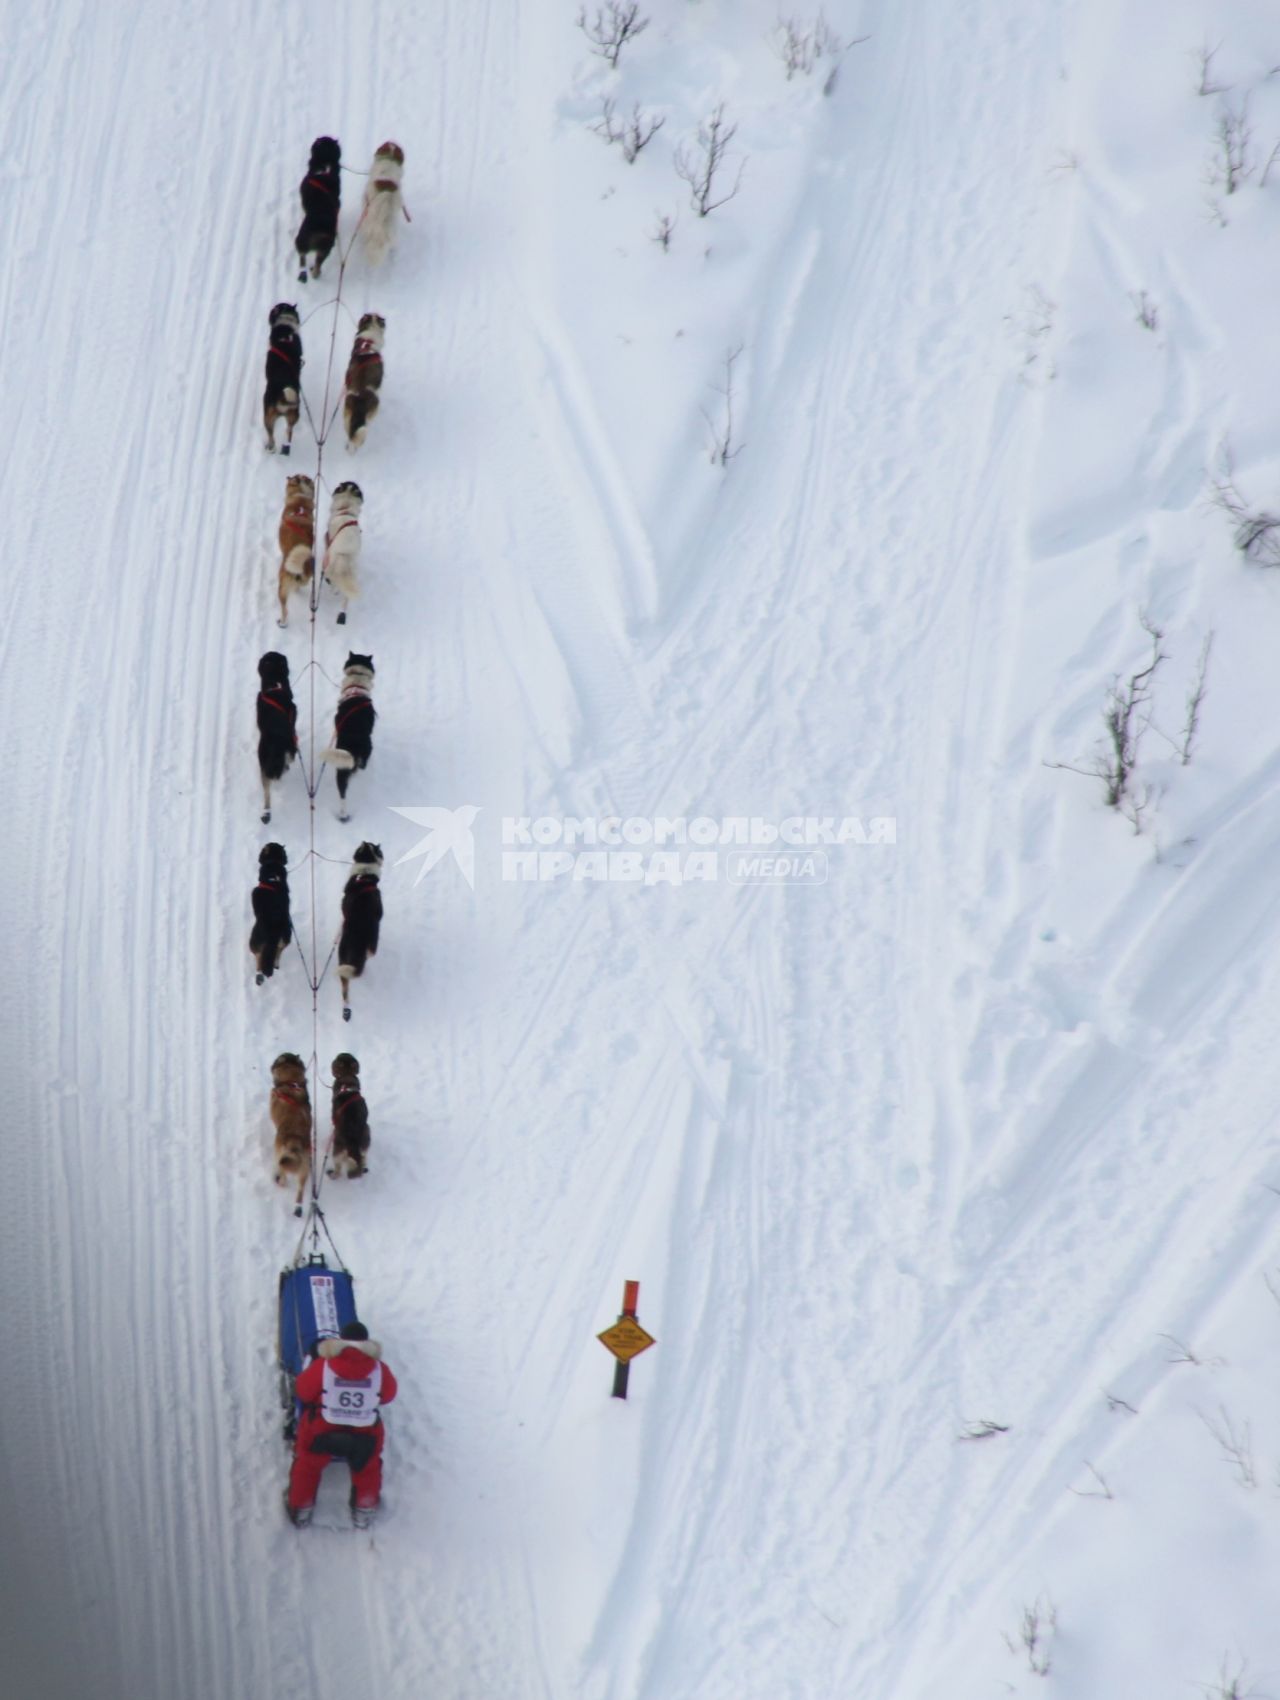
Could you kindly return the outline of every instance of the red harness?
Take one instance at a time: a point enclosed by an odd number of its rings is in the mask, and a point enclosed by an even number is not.
[[[357,1102],[364,1103],[363,1095],[358,1088],[338,1088],[345,1093],[340,1102],[334,1104],[334,1117],[335,1121]]]
[[[339,711],[335,721],[335,737],[339,735],[347,721],[364,707],[372,707],[371,697],[366,694],[357,697],[351,700],[345,711]]]
[[[353,347],[352,362],[363,363],[376,359],[381,359],[382,355],[376,344],[365,338],[358,338]]]
[[[291,1083],[278,1083],[273,1086],[272,1096],[296,1103],[309,1104],[305,1084]]]
[[[319,178],[309,176],[305,181],[312,186],[320,188],[325,192],[336,197],[336,191],[334,185]]]
[[[273,343],[269,344],[269,353],[275,355],[287,364],[292,365],[296,358],[296,354],[282,350]]]
[[[358,526],[358,521],[353,517],[347,517],[333,531],[328,534],[327,542],[332,543],[340,533],[343,530],[353,526]]]

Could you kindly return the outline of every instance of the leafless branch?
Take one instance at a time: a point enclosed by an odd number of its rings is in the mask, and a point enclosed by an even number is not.
[[[1246,1422],[1238,1427],[1224,1406],[1220,1406],[1218,1418],[1213,1419],[1201,1412],[1201,1418],[1212,1437],[1217,1442],[1224,1457],[1234,1468],[1242,1485],[1252,1489],[1257,1485],[1256,1469],[1253,1456],[1250,1425]]]
[[[1199,74],[1197,93],[1202,97],[1225,92],[1227,86],[1213,81],[1212,62],[1222,45],[1221,41],[1211,47],[1206,39],[1192,55],[1198,64]]]
[[[1247,1666],[1242,1659],[1233,1673],[1229,1654],[1224,1653],[1218,1678],[1211,1682],[1201,1682],[1197,1684],[1210,1700],[1265,1700],[1252,1685]]]
[[[1028,1667],[1032,1673],[1047,1677],[1051,1668],[1050,1644],[1057,1627],[1056,1609],[1047,1597],[1024,1607],[1019,1630],[1019,1639],[1027,1657]]]
[[[678,219],[678,214],[665,214],[655,210],[656,226],[650,233],[651,239],[657,242],[664,251],[669,251],[671,239]]]
[[[646,17],[640,17],[638,0],[605,0],[605,4],[596,7],[594,17],[589,20],[585,4],[580,8],[577,24],[589,41],[593,52],[606,60],[610,67],[616,69],[622,48],[629,40],[633,40],[648,27],[650,20]]]
[[[1171,1363],[1187,1363],[1200,1367],[1203,1361],[1181,1340],[1169,1334],[1162,1334],[1158,1337],[1169,1343],[1172,1349],[1172,1354],[1165,1360]]]
[[[962,1433],[955,1437],[958,1442],[983,1440],[1009,1432],[1009,1425],[1002,1425],[990,1419],[982,1419],[974,1423],[970,1423]]]
[[[1104,1389],[1104,1396],[1111,1411],[1121,1410],[1134,1415],[1138,1414],[1137,1408],[1122,1398],[1109,1392]]]
[[[715,387],[723,399],[722,415],[718,423],[703,409],[703,414],[710,436],[710,458],[713,464],[724,466],[741,451],[742,445],[734,442],[734,367],[743,350],[743,344],[726,351],[724,362],[724,383]]]
[[[683,143],[675,149],[674,162],[677,175],[689,184],[692,204],[699,217],[704,217],[737,195],[746,163],[745,158],[740,164],[732,187],[723,193],[717,182],[725,168],[728,149],[738,129],[738,124],[727,124],[725,116],[725,102],[721,101],[699,126],[695,143]]]
[[[1071,1491],[1080,1497],[1098,1497],[1110,1500],[1114,1497],[1107,1481],[1090,1461],[1086,1459],[1084,1464],[1099,1486],[1095,1489],[1080,1489],[1072,1488]]]
[[[1215,633],[1211,630],[1204,639],[1199,656],[1194,684],[1186,700],[1186,717],[1183,728],[1180,749],[1182,765],[1189,765],[1195,740],[1199,731],[1201,708],[1207,692],[1207,671]]]
[[[1144,328],[1153,331],[1158,327],[1158,309],[1146,290],[1142,289],[1131,294],[1130,298],[1133,303],[1137,320]]]
[[[1254,174],[1254,167],[1251,161],[1253,131],[1248,119],[1248,96],[1244,95],[1236,108],[1228,99],[1222,102],[1215,127],[1216,146],[1209,158],[1206,175],[1211,188],[1220,189],[1229,197]]]
[[[1269,567],[1280,566],[1280,515],[1251,508],[1236,486],[1228,470],[1227,476],[1213,480],[1211,500],[1233,521],[1233,543],[1235,548],[1254,564]]]
[[[811,20],[781,14],[769,38],[772,49],[784,66],[789,81],[799,72],[809,76],[823,58],[837,59],[852,46],[869,39],[866,35],[844,44],[827,23],[823,12],[820,8],[815,18]]]

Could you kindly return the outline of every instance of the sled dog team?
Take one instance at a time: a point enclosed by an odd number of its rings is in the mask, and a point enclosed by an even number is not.
[[[266,450],[289,456],[302,408],[303,328],[296,303],[279,302],[269,312],[263,415]],[[304,1060],[286,1051],[273,1062],[269,1112],[275,1132],[274,1179],[282,1186],[296,1186],[295,1214],[300,1214],[303,1194],[311,1173],[312,1115]],[[350,1019],[349,987],[377,950],[382,915],[380,846],[366,841],[356,849],[342,896],[342,924],[336,949],[344,1019]],[[343,670],[331,741],[320,759],[335,770],[341,821],[350,819],[347,798],[352,776],[366,767],[372,753],[374,657],[352,651]],[[287,657],[273,649],[260,658],[257,704],[258,760],[263,793],[262,823],[270,823],[272,791],[298,756],[297,714]],[[307,173],[298,188],[304,215],[295,240],[301,283],[317,278],[336,243],[341,200],[341,149],[335,138],[319,137],[312,146]],[[311,593],[316,557],[316,489],[310,475],[288,475],[278,531],[280,561],[277,579],[280,627],[287,627],[290,599],[299,592]],[[293,938],[286,848],[273,841],[260,850],[250,943],[258,986],[273,976]],[[345,373],[341,408],[348,453],[360,449],[379,410],[387,320],[376,312],[361,315]],[[359,593],[363,491],[352,479],[333,488],[324,537],[320,576],[342,599],[336,623],[345,624],[350,603]],[[371,1131],[356,1058],[345,1051],[333,1059],[331,1176],[359,1177],[366,1173]],[[400,216],[409,219],[401,195],[403,148],[389,140],[375,151],[357,230],[370,265],[379,266],[392,247]],[[283,441],[277,446],[276,425],[283,426]]]

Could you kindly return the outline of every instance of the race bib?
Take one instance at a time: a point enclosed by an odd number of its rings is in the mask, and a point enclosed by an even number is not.
[[[331,1424],[350,1427],[372,1426],[377,1417],[382,1376],[380,1365],[374,1365],[368,1377],[354,1381],[340,1379],[330,1364],[326,1363],[324,1371],[320,1414]]]

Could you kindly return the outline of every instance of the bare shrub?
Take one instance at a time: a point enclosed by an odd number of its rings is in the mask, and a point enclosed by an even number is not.
[[[651,239],[659,244],[664,252],[669,251],[671,240],[678,218],[678,214],[666,214],[655,210],[656,225],[650,232]]]
[[[623,46],[629,41],[633,40],[649,26],[650,19],[640,16],[638,0],[606,0],[605,4],[596,7],[594,17],[589,19],[585,5],[580,9],[577,24],[589,41],[593,52],[606,60],[610,67],[616,69]]]
[[[1147,663],[1125,679],[1117,674],[1109,686],[1103,712],[1105,738],[1088,768],[1056,761],[1048,765],[1102,779],[1106,805],[1125,815],[1140,833],[1144,815],[1155,797],[1150,787],[1136,783],[1135,775],[1143,737],[1151,723],[1151,703],[1153,682],[1158,669],[1167,658],[1162,646],[1163,632],[1143,613],[1140,624],[1151,640],[1151,653]]]
[[[710,458],[712,463],[724,467],[740,452],[743,445],[735,442],[734,397],[734,367],[743,350],[743,344],[726,351],[724,359],[724,382],[716,387],[723,400],[719,418],[715,419],[703,408],[703,414],[710,436]]]
[[[725,101],[721,101],[699,126],[695,142],[683,143],[675,150],[674,162],[677,175],[689,184],[692,204],[699,217],[704,217],[737,195],[746,163],[745,159],[740,163],[731,188],[724,187],[728,151],[739,125],[727,123],[725,112]]]
[[[1057,1628],[1057,1612],[1052,1600],[1046,1595],[1023,1607],[1016,1637],[1005,1633],[1004,1639],[1011,1652],[1024,1651],[1029,1669],[1034,1674],[1047,1678],[1051,1669],[1051,1644]]]
[[[1233,522],[1233,546],[1254,564],[1269,567],[1280,566],[1280,516],[1265,510],[1253,508],[1239,491],[1229,471],[1225,477],[1213,481],[1212,500]]]
[[[1224,1405],[1219,1407],[1217,1418],[1212,1418],[1200,1412],[1201,1418],[1211,1436],[1218,1444],[1224,1458],[1233,1468],[1241,1485],[1253,1489],[1258,1484],[1252,1446],[1251,1425],[1246,1422],[1237,1424]]]

